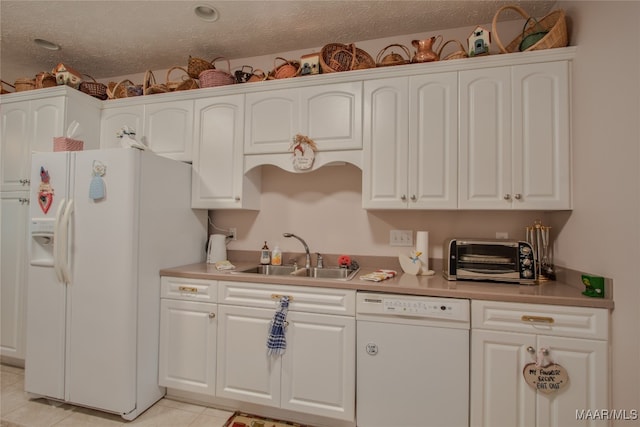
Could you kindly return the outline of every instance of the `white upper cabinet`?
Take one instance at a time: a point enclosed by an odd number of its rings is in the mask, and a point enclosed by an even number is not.
[[[460,71],[460,190],[459,209],[571,209],[571,194],[569,88],[569,65],[567,60],[541,63]]]
[[[259,209],[261,181],[261,168],[255,168],[245,174],[242,149],[244,95],[230,95],[197,100],[196,105],[193,172],[192,187],[192,207],[211,209]]]
[[[155,102],[143,104],[111,106],[107,104],[102,113],[101,134],[101,148],[108,148],[120,147],[120,140],[116,135],[125,125],[136,130],[136,140],[142,142],[159,155],[182,161],[192,161],[193,122],[194,114],[194,100],[172,100],[171,101]]]
[[[0,191],[19,191],[28,190],[30,175],[31,152],[53,152],[53,137],[65,136],[68,127],[74,120],[80,124],[81,132],[75,138],[83,140],[85,150],[98,148],[98,142],[96,130],[99,126],[100,116],[100,102],[76,90],[65,87],[57,87],[6,95],[2,95],[1,130],[1,186]]]
[[[456,209],[457,202],[457,72],[443,73],[375,80],[365,82],[363,196],[363,208]]]
[[[247,93],[246,104],[244,154],[288,153],[293,138],[297,134],[308,136],[316,143],[319,151],[362,149],[362,81]]]

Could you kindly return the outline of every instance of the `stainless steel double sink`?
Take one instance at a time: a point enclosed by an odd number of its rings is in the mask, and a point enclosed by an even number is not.
[[[304,268],[297,268],[292,265],[281,266],[267,265],[259,265],[244,269],[235,270],[234,273],[246,273],[259,275],[276,276],[294,276],[307,277],[319,279],[329,279],[347,281],[352,279],[360,269],[351,270],[351,269],[335,267],[321,268],[316,267],[308,269]]]

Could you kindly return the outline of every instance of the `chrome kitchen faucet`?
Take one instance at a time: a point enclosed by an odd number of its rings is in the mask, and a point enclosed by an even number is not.
[[[292,237],[295,238],[301,242],[303,244],[306,254],[305,268],[308,270],[312,269],[311,268],[311,257],[309,248],[306,242],[300,237],[294,234],[290,233],[283,233],[284,238],[288,238]]]

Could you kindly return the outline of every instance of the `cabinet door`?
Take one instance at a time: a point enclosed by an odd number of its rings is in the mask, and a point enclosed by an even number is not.
[[[165,299],[161,299],[160,333],[159,374],[159,385],[212,396],[216,394],[215,393],[217,321],[216,317],[217,305],[215,304]]]
[[[559,364],[566,369],[569,379],[568,384],[562,389],[556,393],[549,394],[537,393],[537,426],[557,427],[584,426],[586,421],[578,419],[576,412],[580,410],[588,410],[601,409],[610,407],[608,389],[608,346],[606,341],[567,338],[561,337],[539,336],[536,349],[546,348],[550,351],[546,361]],[[589,426],[608,426],[607,420],[590,420]]]
[[[569,132],[570,125],[569,104],[568,62],[562,61],[518,66],[512,66],[513,88],[513,193],[521,197],[513,206],[522,209],[571,209],[571,195],[570,141]]]
[[[30,151],[49,152],[53,151],[53,138],[59,136],[65,135],[66,130],[66,96],[55,97],[40,99],[31,101],[31,126],[33,130],[33,134],[30,144]],[[90,133],[93,129],[85,129],[84,131]]]
[[[1,109],[2,125],[1,135],[2,143],[0,144],[1,154],[0,160],[1,164],[0,172],[1,176],[0,191],[29,191],[28,181],[30,177],[30,160],[29,141],[31,140],[30,111],[30,102],[27,101],[3,104]]]
[[[27,274],[27,231],[29,204],[28,193],[19,193],[3,193],[0,200],[1,204],[1,227],[0,292],[1,313],[0,326],[0,355],[24,360],[25,354],[25,305]]]
[[[192,208],[220,209],[231,208],[259,209],[260,196],[260,169],[255,169],[245,174],[243,170],[243,158],[242,147],[244,99],[243,95],[231,95],[207,99],[197,100],[195,106],[196,111],[192,189]]]
[[[281,408],[306,413],[353,421],[355,414],[355,318],[349,317],[293,312],[289,312],[287,319],[289,323],[287,330],[287,348],[282,360],[282,391]]]
[[[218,334],[218,356],[216,390],[216,396],[265,405],[280,407],[280,390],[281,358],[267,355],[266,344],[270,326],[275,310],[242,307],[227,305],[219,305],[218,316],[219,329]]]
[[[192,161],[193,119],[194,102],[190,100],[183,101],[173,101],[147,104],[145,107],[144,128],[143,134],[150,149],[160,155],[182,161]]]
[[[410,208],[431,209],[455,209],[458,202],[457,198],[458,129],[458,91],[457,72],[437,74],[429,74],[411,77],[409,85],[409,156],[408,195]]]
[[[316,144],[319,151],[358,149],[362,149],[362,83],[358,82],[317,86],[300,88],[301,108],[301,121],[299,129],[289,136],[290,140],[298,133],[309,136]],[[288,144],[285,148],[285,153],[288,148]]]
[[[535,348],[536,344],[535,335],[479,330],[472,330],[471,339],[471,379],[470,426],[475,427],[511,426],[516,427],[530,427],[535,425],[535,418],[536,392],[525,382],[522,372],[525,365],[533,360],[531,354],[526,350],[530,346]]]
[[[511,209],[511,181],[511,76],[509,67],[501,67],[464,71],[459,72],[460,109],[459,144],[460,167],[459,178],[459,209]]]
[[[250,93],[246,94],[246,107],[244,147],[244,154],[279,153],[286,153],[295,135],[300,132],[300,93],[298,89],[287,89],[283,90]]]
[[[391,79],[375,80],[365,82],[364,89],[365,104],[364,109],[364,140],[363,149],[364,167],[362,172],[363,176],[363,208],[406,208],[408,195],[407,166],[409,158],[408,139],[408,78],[392,78]]]
[[[144,109],[144,105],[136,105],[132,106],[128,106],[108,107],[102,110],[101,119],[101,127],[100,148],[121,148],[121,140],[115,135],[125,126],[135,130],[137,134],[136,140],[146,142],[141,139],[143,135]]]

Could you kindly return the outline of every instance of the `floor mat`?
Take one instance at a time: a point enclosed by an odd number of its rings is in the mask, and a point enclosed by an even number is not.
[[[292,422],[273,419],[245,413],[237,411],[226,422],[223,427],[313,427]]]

